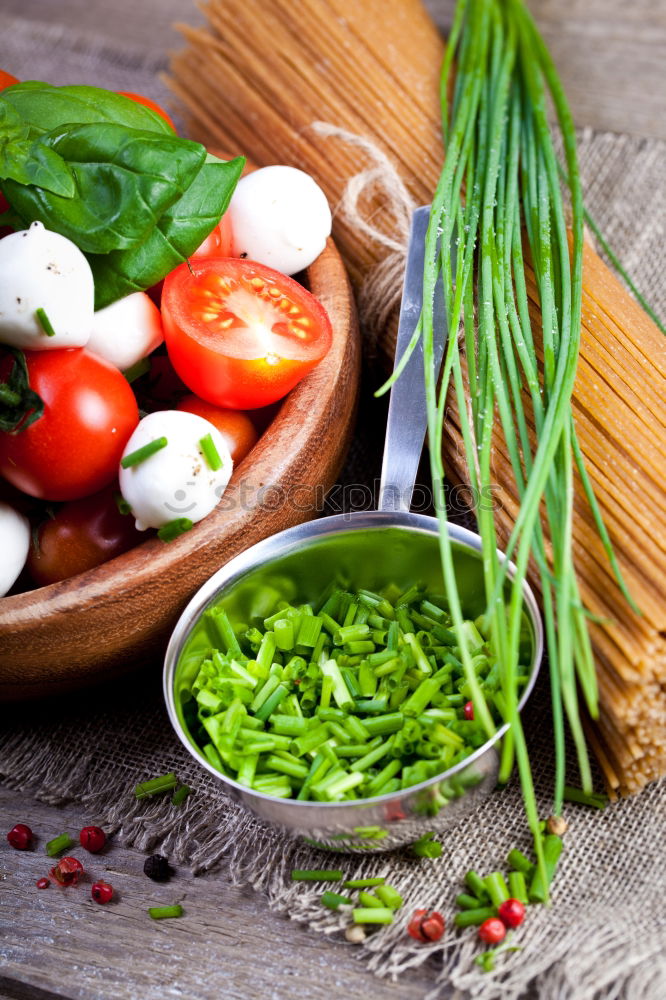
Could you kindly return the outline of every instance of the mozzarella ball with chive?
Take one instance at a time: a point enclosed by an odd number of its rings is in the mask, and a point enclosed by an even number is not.
[[[257,169],[240,180],[232,197],[228,211],[232,232],[234,257],[245,257],[271,267],[287,275],[292,275],[309,266],[323,250],[332,225],[331,212],[325,194],[310,175],[296,168],[278,165]]]
[[[153,412],[142,419],[127,443],[120,463],[119,478],[120,490],[135,519],[137,529],[159,528],[179,518],[187,518],[196,523],[208,515],[218,504],[231,475],[233,464],[229,451],[221,434],[210,422],[194,414],[175,410]]]
[[[160,312],[148,295],[142,292],[135,292],[94,313],[91,336],[87,346],[88,350],[103,358],[120,370],[125,371],[150,354],[164,340]]]
[[[0,240],[0,343],[19,349],[44,350],[86,346],[91,334],[94,310],[94,285],[92,271],[85,256],[72,241],[61,235],[47,230],[41,222],[35,221],[25,230],[10,234]]]
[[[0,597],[4,596],[11,588],[20,574],[27,559],[30,543],[30,527],[27,519],[7,503],[0,501],[0,550],[2,554],[0,561]]]

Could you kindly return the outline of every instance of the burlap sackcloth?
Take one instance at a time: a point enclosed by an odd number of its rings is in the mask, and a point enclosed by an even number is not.
[[[264,893],[271,907],[323,934],[341,935],[341,917],[320,907],[319,890],[289,883],[290,868],[320,867],[328,857],[270,830],[225,796],[212,777],[197,767],[173,735],[162,704],[158,662],[133,678],[48,705],[5,708],[0,747],[0,771],[6,784],[52,804],[79,801],[89,817],[117,831],[120,840],[141,850],[159,850],[200,872],[222,863],[234,882]],[[666,783],[661,782],[601,813],[571,806],[565,812],[570,825],[549,909],[533,907],[514,941],[523,951],[503,956],[492,973],[482,973],[472,962],[479,949],[474,931],[447,932],[442,941],[425,947],[406,936],[403,919],[371,936],[357,949],[360,958],[379,975],[394,976],[429,960],[435,985],[429,997],[450,996],[452,987],[465,996],[487,999],[535,996],[544,1000],[614,1000],[618,998],[666,999],[666,884],[663,843],[666,830]],[[588,206],[658,311],[666,305],[663,265],[664,170],[666,143],[587,131],[580,135],[581,160]],[[438,861],[416,860],[406,854],[337,857],[350,878],[381,874],[405,896],[404,914],[423,906],[439,909],[450,920],[461,877],[470,866],[483,873],[502,868],[510,848],[531,849],[516,781],[493,795],[445,839],[443,856]],[[27,79],[38,64],[41,76],[55,83],[91,82],[114,89],[138,91],[163,101],[168,96],[154,74],[165,68],[163,56],[112,47],[96,38],[5,18],[3,48],[11,42],[13,71]],[[371,485],[379,471],[385,409],[369,395],[368,377],[358,433],[340,482]],[[541,814],[548,815],[552,774],[548,695],[542,682],[525,716]],[[172,770],[196,790],[181,810],[174,810],[169,801],[136,802],[132,790],[137,781]]]

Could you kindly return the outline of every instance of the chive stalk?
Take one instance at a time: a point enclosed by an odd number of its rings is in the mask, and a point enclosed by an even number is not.
[[[154,454],[167,446],[168,442],[167,438],[163,436],[147,443],[141,447],[123,457],[120,463],[123,469],[130,468],[143,462]]]
[[[56,333],[45,310],[41,307],[35,310],[35,316],[44,333],[49,337],[54,337]]]

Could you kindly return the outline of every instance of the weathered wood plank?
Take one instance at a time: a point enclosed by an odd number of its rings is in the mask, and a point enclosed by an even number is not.
[[[659,0],[528,0],[531,9],[549,44],[563,79],[578,126],[666,138],[666,116],[664,112],[663,53],[666,47],[666,5]],[[173,21],[201,24],[203,16],[194,0],[116,0],[110,5],[84,0],[61,0],[57,5],[50,0],[3,0],[3,13],[39,21],[66,25],[107,38],[111,43],[130,42],[132,48],[142,47],[151,52],[167,51],[179,46],[179,37],[173,28]],[[455,0],[424,0],[439,25],[446,29],[450,23]]]
[[[412,971],[395,984],[374,978],[355,957],[353,946],[317,935],[268,910],[262,896],[232,887],[222,872],[194,878],[180,869],[168,884],[153,883],[143,873],[144,854],[112,844],[97,857],[75,848],[70,852],[84,862],[91,875],[76,888],[36,889],[35,882],[53,864],[44,854],[44,842],[66,829],[74,833],[87,822],[76,806],[58,810],[0,788],[0,1000],[101,1000],[162,1000],[181,997],[187,1000],[348,1000],[418,1000],[434,985],[435,972],[432,966]],[[4,833],[19,821],[28,823],[40,839],[34,851],[18,852],[9,847]],[[90,883],[100,876],[114,885],[118,899],[104,907],[90,898]],[[181,902],[185,911],[182,918],[157,922],[149,919],[146,907]]]

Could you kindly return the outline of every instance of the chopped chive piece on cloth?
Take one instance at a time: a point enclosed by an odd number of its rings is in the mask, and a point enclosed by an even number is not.
[[[167,446],[168,442],[167,438],[163,436],[151,441],[122,458],[120,463],[123,469],[127,469],[144,461],[154,454]]]
[[[568,802],[586,805],[600,810],[605,808],[609,802],[609,798],[604,794],[592,792],[588,793],[580,789],[565,785],[564,790],[563,799]]]
[[[359,894],[359,901],[363,907],[370,908],[386,908],[389,904],[384,902],[372,893],[364,890],[361,890]],[[394,907],[388,907],[392,909]]]
[[[441,843],[433,839],[435,834],[429,833],[420,838],[409,847],[410,851],[414,856],[434,859],[440,857],[443,849]]]
[[[328,908],[336,910],[342,905],[352,905],[352,898],[329,891],[325,891],[321,897],[321,903]]]
[[[392,887],[388,885],[383,885],[376,888],[375,893],[378,898],[384,905],[390,909],[397,910],[403,905],[404,901],[403,897]]]
[[[385,884],[385,878],[381,877],[376,877],[372,878],[364,878],[348,880],[343,883],[343,888],[358,889],[371,888]]]
[[[533,874],[535,866],[519,849],[512,849],[507,856],[507,863],[513,870],[522,872],[525,876],[529,877]]]
[[[469,870],[464,877],[464,882],[470,890],[473,895],[482,900],[486,900],[489,898],[487,888],[484,881],[474,870]]]
[[[394,910],[387,908],[363,907],[365,908],[354,908],[352,911],[352,917],[355,924],[389,924],[393,922]]]
[[[135,798],[140,799],[162,794],[175,789],[178,783],[178,779],[174,773],[168,773],[163,775],[139,784],[135,787]]]
[[[339,870],[298,870],[296,869],[291,871],[291,879],[294,881],[313,881],[317,882],[330,881],[342,881],[343,877],[343,872]]]
[[[458,913],[454,916],[454,926],[461,928],[471,926],[479,926],[486,920],[497,915],[495,907],[481,907],[483,908],[465,910]]]
[[[544,881],[541,870],[537,868],[532,879],[528,892],[529,902],[544,903],[548,897],[548,889],[554,875],[563,846],[563,842],[561,838],[555,835],[548,835],[544,838],[543,847],[546,881]]]
[[[181,785],[174,793],[172,797],[172,804],[179,807],[187,798],[191,793],[192,789],[186,785]]]
[[[482,909],[482,902],[477,898],[468,894],[463,893],[456,896],[456,904],[460,909],[467,910]]]
[[[509,892],[503,875],[499,872],[495,872],[488,875],[483,879],[489,896],[491,901],[495,907],[499,907],[501,903],[509,898]]]
[[[525,877],[524,873],[520,871],[511,871],[508,876],[508,882],[510,898],[516,899],[525,905],[529,903]]]

